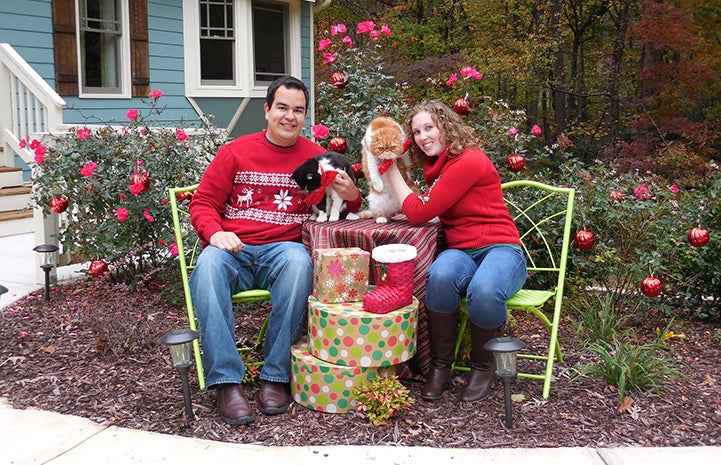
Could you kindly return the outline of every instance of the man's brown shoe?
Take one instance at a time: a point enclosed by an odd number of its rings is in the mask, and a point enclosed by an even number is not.
[[[255,417],[252,411],[250,404],[245,395],[242,386],[238,384],[223,384],[218,387],[217,392],[217,401],[220,417],[225,423],[235,426],[246,424],[254,421]]]
[[[258,399],[259,409],[264,415],[273,415],[283,413],[288,409],[289,401],[289,397],[285,388],[285,383],[281,383],[268,381],[261,381]]]

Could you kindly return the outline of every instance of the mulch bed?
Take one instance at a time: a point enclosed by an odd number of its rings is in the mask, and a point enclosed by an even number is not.
[[[259,414],[250,426],[231,427],[218,420],[213,391],[199,391],[194,369],[191,373],[191,389],[196,421],[187,422],[185,417],[180,376],[171,366],[167,349],[156,342],[160,335],[171,329],[187,326],[184,307],[159,296],[159,288],[137,290],[85,281],[54,287],[50,303],[36,293],[0,311],[0,392],[16,409],[30,407],[81,416],[103,424],[211,440],[272,446],[345,445],[388,445],[463,448],[524,447],[696,446],[721,444],[721,383],[718,327],[707,323],[675,320],[672,330],[685,336],[681,339],[668,341],[671,354],[685,372],[684,378],[665,384],[666,392],[632,393],[633,406],[619,412],[619,395],[598,376],[575,377],[577,367],[592,360],[591,354],[575,349],[574,332],[566,317],[560,335],[565,361],[555,367],[556,378],[548,400],[541,397],[541,381],[517,379],[512,392],[525,398],[513,405],[513,429],[504,428],[504,407],[501,383],[496,383],[493,394],[485,401],[473,404],[458,401],[465,375],[456,375],[452,389],[438,402],[426,402],[419,398],[420,382],[405,381],[416,403],[390,425],[374,426],[359,413],[337,414],[317,413],[293,402],[286,414],[269,417]],[[641,340],[656,341],[656,328],[664,329],[670,318],[653,312],[634,322],[635,333]],[[252,339],[262,306],[239,317],[239,339]],[[516,329],[525,342],[533,342],[540,333],[534,322],[520,315]],[[251,403],[255,404],[257,386],[245,387]],[[109,335],[114,330],[122,344]]]

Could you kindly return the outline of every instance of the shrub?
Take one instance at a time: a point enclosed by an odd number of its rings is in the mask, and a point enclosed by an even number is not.
[[[378,376],[354,388],[353,395],[358,404],[357,411],[365,415],[373,425],[390,424],[390,420],[404,410],[410,407],[415,401],[409,397],[410,390],[401,384],[396,375],[389,376]]]
[[[128,124],[121,127],[75,127],[65,134],[50,136],[45,140],[47,151],[37,157],[33,170],[34,191],[32,197],[33,203],[47,214],[64,211],[58,237],[63,251],[71,254],[76,261],[101,260],[108,264],[114,280],[127,282],[164,262],[172,251],[173,233],[171,216],[166,190],[173,186],[191,184],[198,181],[210,157],[225,139],[225,135],[214,129],[210,123],[198,128],[189,127],[180,122],[170,128],[158,123],[164,109],[158,106],[161,93],[155,90],[149,100],[149,108],[145,116],[135,109],[128,110]],[[37,140],[30,145],[41,145]],[[142,249],[143,253],[130,252]]]
[[[580,375],[595,374],[601,375],[608,383],[618,389],[620,399],[622,403],[628,392],[632,391],[641,392],[649,388],[659,391],[664,389],[663,384],[672,379],[681,377],[681,372],[673,366],[674,359],[662,354],[669,348],[659,343],[652,343],[635,346],[621,342],[612,343],[600,342],[588,345],[587,349],[598,357],[598,361],[594,364],[583,365],[579,370]]]

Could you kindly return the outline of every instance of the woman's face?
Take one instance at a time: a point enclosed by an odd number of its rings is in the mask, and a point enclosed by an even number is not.
[[[432,118],[430,113],[423,111],[417,114],[412,118],[411,123],[412,134],[415,142],[426,155],[431,157],[439,155],[445,148],[445,138],[442,129],[438,127]]]

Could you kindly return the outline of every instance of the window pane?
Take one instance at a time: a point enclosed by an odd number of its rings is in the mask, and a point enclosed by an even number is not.
[[[80,38],[82,81],[83,90],[87,92],[120,92],[121,48],[122,29],[119,0],[80,0]]]
[[[233,19],[233,0],[200,0],[200,51],[201,83],[206,84],[235,84],[234,74],[235,66],[235,45]]]
[[[286,4],[257,1],[253,1],[253,26],[254,46],[255,82],[269,82],[282,75],[286,74],[287,64],[288,9]]]

